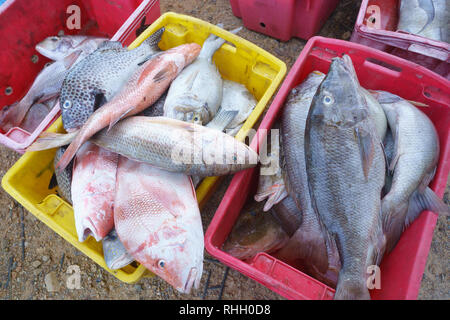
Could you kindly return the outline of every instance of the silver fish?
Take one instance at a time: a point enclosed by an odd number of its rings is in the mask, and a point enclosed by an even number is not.
[[[213,119],[219,108],[222,99],[223,85],[221,76],[212,60],[214,54],[226,41],[212,33],[204,42],[200,53],[196,60],[183,70],[171,84],[164,106],[164,116],[175,119],[205,125]],[[241,29],[239,28],[230,32],[236,33]]]
[[[95,37],[80,35],[63,35],[61,36],[52,36],[48,37],[36,45],[35,48],[40,54],[52,60],[56,61],[64,59],[65,57],[78,50],[83,50],[82,58],[83,57],[97,49],[98,46],[105,41],[109,41],[107,38]]]
[[[128,253],[123,244],[120,240],[115,229],[113,229],[107,236],[102,239],[102,243],[104,259],[106,264],[109,269],[114,270],[121,269],[136,260]]]
[[[332,244],[326,244],[322,229],[313,207],[310,191],[308,187],[308,178],[306,170],[305,147],[305,130],[307,118],[315,93],[326,76],[322,73],[314,70],[304,81],[292,90],[287,98],[281,117],[281,152],[284,181],[289,195],[283,202],[274,207],[275,214],[280,215],[288,213],[291,217],[297,215],[297,223],[301,214],[301,223],[286,248],[280,251],[280,258],[298,266],[300,260],[302,269],[308,268],[310,274],[316,276],[326,273],[328,269],[332,267],[334,254]],[[292,202],[296,203],[297,211],[295,211]]]
[[[449,28],[450,16],[448,8],[449,4],[447,0],[400,0],[399,17],[399,22],[396,30],[407,32],[425,37],[431,39],[439,41],[450,42]]]
[[[384,183],[386,169],[382,145],[364,99],[361,95],[358,82],[353,75],[347,59],[333,58],[327,75],[313,99],[306,123],[305,138],[306,169],[310,193],[314,209],[324,229],[327,248],[332,241],[336,241],[342,267],[339,273],[335,299],[371,299],[366,283],[367,267],[379,263],[382,257],[384,236],[382,230],[381,213],[381,193]]]
[[[159,168],[174,172],[182,172],[188,175],[209,176],[225,175],[256,166],[257,162],[257,154],[245,144],[222,132],[202,126],[164,117],[142,117],[134,116],[120,121],[110,129],[104,129],[94,136],[91,141],[106,149],[120,154],[134,160],[148,163]]]
[[[218,112],[212,121],[206,126],[211,127],[213,122],[219,129],[226,130],[225,132],[231,136],[235,136],[250,115],[257,104],[256,100],[243,84],[225,79],[223,81],[223,91],[221,103]]]
[[[106,102],[110,100],[125,84],[142,63],[146,61],[152,56],[160,51],[157,45],[164,31],[162,28],[149,37],[138,47],[132,50],[122,47],[121,42],[109,41],[103,42],[97,49],[71,68],[64,80],[61,90],[60,99],[60,103],[64,128],[69,132],[80,128],[94,111]]]
[[[393,172],[392,183],[388,193],[382,200],[383,225],[387,240],[387,250],[390,251],[397,243],[403,230],[414,221],[423,210],[428,209],[443,214],[449,215],[449,209],[428,186],[435,173],[439,156],[439,142],[437,133],[431,120],[421,111],[405,100],[391,93],[378,91],[377,98],[386,112],[394,142],[394,148],[389,165],[389,171]]]

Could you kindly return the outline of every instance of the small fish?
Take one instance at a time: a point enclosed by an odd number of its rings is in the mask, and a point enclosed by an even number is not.
[[[112,229],[108,235],[102,240],[103,252],[104,259],[106,264],[109,269],[113,270],[117,270],[122,268],[136,260],[128,253],[123,244],[120,240],[115,229]]]
[[[140,263],[152,272],[159,276],[180,292],[187,294],[194,288],[198,288],[201,280],[203,268],[204,240],[202,223],[195,192],[190,178],[183,174],[161,170],[147,164],[136,162],[120,156],[117,174],[117,189],[114,207],[114,222],[117,233],[126,250]]]
[[[222,131],[226,129],[226,133],[232,136],[235,136],[249,116],[253,110],[257,103],[257,101],[244,85],[230,80],[223,80],[223,92],[220,107],[216,115],[207,125],[209,127],[213,127]]]
[[[81,147],[75,159],[72,178],[71,191],[76,229],[79,241],[82,242],[86,240],[88,236],[92,236],[98,241],[102,240],[112,229],[114,225],[113,209],[116,186],[116,176],[118,159],[118,155],[103,149],[89,142]]]
[[[203,125],[205,125],[213,119],[217,113],[222,100],[223,85],[221,76],[212,60],[214,54],[226,41],[212,33],[205,41],[198,57],[193,63],[183,70],[170,86],[164,106],[164,116],[171,118]],[[233,33],[237,33],[241,28],[231,31]]]
[[[223,250],[229,254],[241,260],[247,260],[252,258],[260,252],[272,253],[283,247],[288,241],[289,237],[283,229],[271,214],[263,211],[261,203],[250,202],[241,212],[227,239],[223,245]]]
[[[122,47],[121,42],[111,41],[106,41],[99,45],[97,49],[71,68],[64,80],[61,88],[60,99],[60,103],[64,128],[69,132],[79,129],[87,121],[91,114],[121,90],[139,66],[148,60],[154,55],[161,52],[157,45],[165,29],[160,29],[147,39],[138,47],[132,50]]]
[[[450,16],[448,12],[448,0],[400,0],[399,19],[397,30],[414,34],[438,41],[450,42],[449,27]]]
[[[310,194],[314,209],[320,221],[328,249],[335,240],[338,249],[341,265],[334,299],[370,299],[366,281],[367,269],[368,265],[378,265],[384,252],[384,238],[381,215],[381,192],[384,185],[386,167],[382,145],[373,120],[370,116],[367,104],[361,93],[359,83],[352,72],[351,59],[333,58],[327,75],[314,96],[306,121],[305,142],[306,169]]]
[[[388,92],[378,91],[376,97],[381,104],[387,116],[394,141],[393,150],[388,152],[390,160],[389,171],[393,172],[391,186],[382,200],[382,210],[384,230],[387,238],[387,250],[391,251],[398,241],[404,229],[412,223],[422,211],[428,209],[447,216],[450,212],[449,208],[428,186],[435,173],[439,156],[439,142],[436,130],[432,122],[424,113],[402,98]]]
[[[24,97],[16,104],[3,108],[0,112],[0,128],[6,132],[14,127],[18,127],[22,122],[32,105],[36,103],[41,103],[56,97],[59,93],[63,82],[68,71],[79,57],[82,51],[76,51],[62,60],[53,63],[46,67],[38,74],[30,88]]]
[[[200,46],[194,43],[190,44],[184,44],[166,51],[151,59],[138,68],[117,95],[108,102],[95,111],[88,119],[73,139],[65,153],[58,164],[57,168],[62,169],[68,164],[82,144],[103,128],[108,127],[109,131],[119,120],[139,113],[158,100],[173,80],[185,66],[192,62],[197,56],[200,50]],[[72,138],[75,130],[66,136]],[[65,140],[61,134],[58,138]]]
[[[96,50],[99,45],[105,41],[108,41],[108,38],[94,37],[82,35],[63,35],[61,36],[52,36],[48,37],[36,45],[35,48],[40,54],[52,60],[56,61],[64,59],[65,57],[78,50],[82,50],[81,58],[85,56]]]

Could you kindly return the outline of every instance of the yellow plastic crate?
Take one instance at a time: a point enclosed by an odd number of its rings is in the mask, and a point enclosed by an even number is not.
[[[247,132],[256,123],[263,112],[267,103],[281,82],[286,72],[286,65],[280,60],[253,44],[214,25],[189,16],[172,13],[166,13],[157,20],[129,46],[130,49],[138,46],[150,35],[158,29],[164,26],[165,31],[160,44],[161,49],[165,50],[184,43],[195,42],[201,45],[208,36],[213,33],[227,40],[230,44],[226,43],[217,51],[213,58],[223,78],[239,82],[245,85],[259,101],[252,113],[236,136],[239,140],[243,141]],[[12,197],[40,220],[106,270],[123,282],[132,283],[137,281],[144,276],[154,275],[141,265],[137,267],[129,265],[119,270],[112,270],[107,267],[104,261],[101,242],[96,242],[94,238],[90,237],[83,243],[78,242],[75,226],[72,206],[56,194],[58,186],[54,189],[47,189],[54,170],[53,161],[56,149],[25,153],[8,171],[2,179],[2,186]],[[197,196],[200,207],[202,207],[218,182],[218,177],[207,177],[197,189]],[[51,132],[64,132],[61,117],[47,130]]]

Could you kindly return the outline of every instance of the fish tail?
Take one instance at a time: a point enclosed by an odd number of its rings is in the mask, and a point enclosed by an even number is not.
[[[210,35],[205,41],[203,44],[199,57],[208,59],[210,62],[212,59],[212,57],[217,50],[226,42],[226,40],[214,34],[210,34]],[[239,28],[236,29],[231,31],[232,33],[236,33],[241,29]]]
[[[28,100],[24,98],[19,102],[15,104],[9,106],[2,109],[0,113],[0,126],[5,132],[9,131],[12,127],[17,127],[21,124],[32,104]]]
[[[75,131],[67,134],[55,133],[45,132],[41,134],[39,138],[31,145],[27,149],[27,151],[38,151],[50,149],[63,146],[71,143],[71,142],[75,137],[79,131]]]
[[[336,300],[370,300],[370,295],[367,286],[366,282],[364,280],[360,281],[356,281],[355,279],[349,278],[341,271],[339,275],[339,279],[336,290],[334,298]]]
[[[144,43],[150,47],[150,48],[157,49],[158,45],[158,44],[161,40],[163,34],[165,30],[164,26],[156,31],[145,40],[144,40],[143,44]]]
[[[405,227],[409,226],[418,216],[423,210],[429,210],[445,216],[449,216],[450,212],[449,206],[444,203],[428,186],[422,193],[420,190],[416,190],[413,194],[410,199],[405,221]]]
[[[225,130],[229,124],[233,121],[233,119],[237,116],[238,112],[237,110],[228,111],[221,108],[216,115],[206,126],[207,127],[215,129],[221,131]]]

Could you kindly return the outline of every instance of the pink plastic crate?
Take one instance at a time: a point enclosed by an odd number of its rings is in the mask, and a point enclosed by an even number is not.
[[[231,7],[234,15],[242,19],[245,27],[252,30],[265,34],[283,41],[287,41],[292,37],[296,37],[304,39],[308,39],[316,34],[336,7],[340,0],[230,0]]]
[[[397,32],[399,0],[363,0],[360,9],[351,39],[351,41],[366,45],[370,47],[384,51],[421,65],[449,79],[450,79],[450,44],[403,32]]]
[[[440,157],[436,174],[430,186],[441,198],[445,190],[450,167],[450,81],[421,66],[389,54],[347,41],[318,37],[314,37],[308,41],[285,80],[261,123],[257,133],[250,144],[253,149],[258,150],[267,132],[278,118],[284,105],[285,100],[290,90],[303,81],[309,73],[315,70],[327,73],[333,57],[348,54],[352,59],[361,85],[368,89],[386,90],[410,100],[426,103],[429,107],[421,108],[430,118],[436,127],[440,141]],[[252,200],[257,188],[259,169],[253,168],[235,174],[205,234],[205,246],[208,252],[225,264],[237,270],[289,299],[331,299],[335,293],[333,289],[267,254],[261,253],[248,263],[235,258],[221,250],[246,201]],[[391,253],[384,256],[381,266],[381,290],[371,290],[372,299],[417,299],[418,293],[437,218],[435,213],[424,211],[412,225],[406,229],[397,245]]]
[[[49,36],[58,34],[62,29],[65,34],[85,34],[105,37],[120,41],[126,45],[132,42],[136,37],[135,31],[139,28],[143,17],[147,17],[145,23],[149,24],[160,16],[159,0],[35,0],[31,1],[21,0],[7,0],[0,8],[0,30],[2,30],[2,38],[0,52],[0,109],[15,102],[24,96],[37,75],[49,60],[38,53],[35,49],[36,44]],[[0,143],[22,154],[28,146],[32,144],[39,134],[50,126],[60,113],[59,104],[57,104],[37,128],[32,132],[28,132],[20,128],[13,128],[7,132],[0,131]],[[66,25],[66,20],[72,13],[67,13],[67,9],[71,4],[80,7],[81,30],[69,30]],[[6,95],[6,88],[12,88],[12,94]],[[33,63],[32,58],[35,54],[38,58],[37,62]]]

